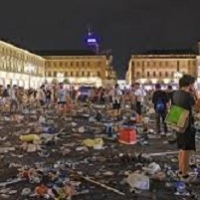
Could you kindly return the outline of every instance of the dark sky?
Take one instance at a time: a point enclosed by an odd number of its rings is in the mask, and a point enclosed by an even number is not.
[[[83,37],[86,31],[87,24],[91,25],[93,29],[101,38],[101,44],[103,49],[113,49],[115,67],[118,71],[118,75],[124,75],[130,54],[152,49],[173,49],[192,48],[200,38],[200,0],[0,0],[0,38],[6,38],[29,49],[78,49],[83,48]]]

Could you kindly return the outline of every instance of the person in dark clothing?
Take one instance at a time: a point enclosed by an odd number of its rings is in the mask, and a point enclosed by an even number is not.
[[[189,151],[194,150],[195,150],[195,135],[194,122],[194,118],[192,113],[192,109],[195,104],[195,99],[191,92],[191,91],[195,91],[193,86],[195,81],[195,79],[189,75],[184,75],[179,81],[179,87],[180,87],[178,91],[174,92],[173,97],[173,104],[177,106],[181,107],[189,111],[189,122],[184,132],[182,133],[177,132],[177,146],[179,150],[178,161],[179,159],[179,174],[183,179],[187,179],[189,177],[188,173],[189,169]]]
[[[174,103],[171,101],[174,99],[172,99],[174,91],[171,85],[168,85],[167,92],[168,97],[170,104]]]
[[[156,124],[157,134],[159,134],[166,135],[166,134],[168,131],[166,123],[164,122],[167,114],[168,104],[169,100],[166,92],[161,90],[161,86],[160,84],[156,84],[155,87],[156,91],[153,94],[152,101],[154,105],[155,115],[156,113]],[[161,118],[164,130],[164,133],[161,133],[160,120]]]

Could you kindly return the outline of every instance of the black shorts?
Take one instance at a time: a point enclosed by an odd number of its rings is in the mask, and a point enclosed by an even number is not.
[[[121,108],[121,104],[119,103],[113,103],[113,109],[115,110],[119,110]]]
[[[136,102],[135,109],[135,110],[138,115],[142,115],[142,107],[141,102]]]
[[[43,106],[45,105],[45,101],[44,100],[40,100],[40,105]]]
[[[194,128],[190,126],[191,127],[188,127],[184,133],[177,133],[177,146],[179,150],[189,150],[194,151],[196,150],[195,133],[195,128]]]
[[[58,105],[65,105],[67,103],[65,102],[58,102]]]

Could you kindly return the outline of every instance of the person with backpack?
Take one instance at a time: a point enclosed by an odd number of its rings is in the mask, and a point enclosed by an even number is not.
[[[173,105],[180,107],[188,111],[189,111],[189,116],[188,121],[186,124],[185,130],[182,132],[176,131],[177,137],[177,146],[179,151],[178,155],[178,159],[179,163],[178,164],[179,170],[178,175],[184,180],[188,181],[190,180],[189,171],[189,157],[190,151],[194,151],[196,150],[195,137],[196,131],[194,126],[195,120],[193,109],[195,105],[196,97],[196,93],[194,88],[195,78],[189,75],[184,75],[179,81],[179,90],[175,91],[173,95]]]
[[[168,131],[167,126],[165,122],[165,118],[167,114],[169,100],[166,92],[162,90],[161,91],[161,86],[160,84],[156,84],[155,87],[155,92],[153,94],[152,101],[154,105],[154,108],[156,116],[156,126],[157,134],[161,134],[159,135],[164,136],[166,135]],[[161,125],[160,127],[161,119],[162,121],[164,132],[161,132]]]

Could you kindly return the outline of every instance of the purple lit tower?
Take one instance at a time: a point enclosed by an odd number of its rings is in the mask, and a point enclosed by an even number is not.
[[[98,40],[94,33],[92,32],[90,28],[88,28],[87,36],[86,38],[86,42],[87,48],[91,49],[93,51],[97,54],[99,53],[99,45]]]

